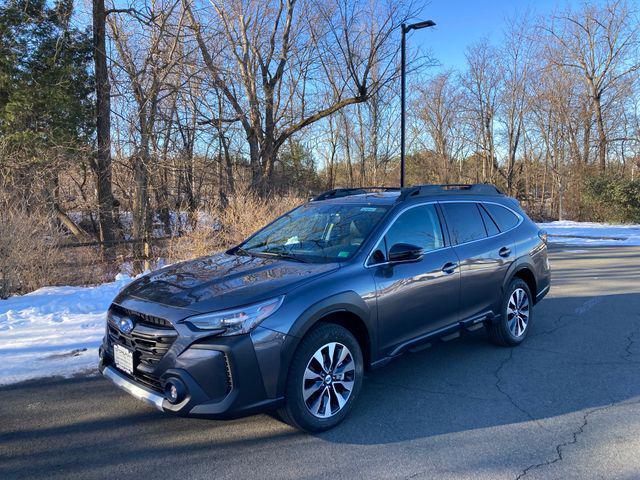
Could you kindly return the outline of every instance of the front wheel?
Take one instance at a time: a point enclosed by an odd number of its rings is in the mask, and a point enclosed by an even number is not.
[[[533,303],[530,290],[526,282],[519,278],[514,278],[505,291],[502,304],[501,318],[497,323],[493,323],[488,326],[488,331],[490,339],[495,343],[502,346],[515,346],[520,344],[526,337],[530,328],[532,317],[532,311]]]
[[[314,328],[304,337],[294,355],[287,380],[285,406],[279,413],[286,422],[302,430],[313,432],[324,431],[337,425],[345,418],[353,406],[361,389],[363,374],[363,358],[361,349],[355,337],[346,329],[338,325],[330,324],[321,324]]]

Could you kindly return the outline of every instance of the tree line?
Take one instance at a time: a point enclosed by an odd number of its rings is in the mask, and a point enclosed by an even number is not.
[[[194,222],[199,211],[223,209],[234,195],[247,189],[266,199],[289,191],[302,196],[334,186],[397,185],[399,173],[399,26],[427,12],[411,0],[207,0],[137,0],[124,4],[93,0],[90,18],[74,11],[73,0],[3,0],[0,4],[0,174],[3,208],[44,211],[80,239],[99,238],[106,259],[114,258],[113,244],[123,238],[146,239],[159,227],[167,236],[175,233],[176,212],[186,212]],[[466,48],[466,65],[445,70],[427,48],[410,51],[407,183],[491,182],[518,198],[536,218],[632,220],[640,213],[638,171],[640,167],[639,54],[638,12],[625,0],[590,1],[538,18],[521,14],[508,20],[498,41],[483,40]]]

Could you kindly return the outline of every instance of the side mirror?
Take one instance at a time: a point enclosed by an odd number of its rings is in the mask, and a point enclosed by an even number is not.
[[[383,252],[379,249],[376,249],[371,258],[372,264],[376,264],[383,263],[385,260],[385,256]]]
[[[423,254],[423,248],[419,247],[415,245],[403,243],[398,243],[393,245],[389,251],[388,256],[388,261],[393,262],[410,261],[417,260],[421,258]]]

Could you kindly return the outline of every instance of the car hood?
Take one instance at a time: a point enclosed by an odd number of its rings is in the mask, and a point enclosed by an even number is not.
[[[134,281],[119,294],[114,302],[122,304],[129,298],[189,309],[196,312],[209,312],[248,304],[283,294],[314,278],[337,269],[340,265],[336,263],[325,264],[305,263],[281,259],[230,255],[222,253],[172,265],[146,275]]]

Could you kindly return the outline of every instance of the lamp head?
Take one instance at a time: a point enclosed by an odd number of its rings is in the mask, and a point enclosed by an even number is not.
[[[405,33],[411,30],[416,30],[424,28],[432,27],[436,25],[435,21],[429,20],[425,20],[427,21],[418,22],[413,24],[405,25],[404,26]]]

